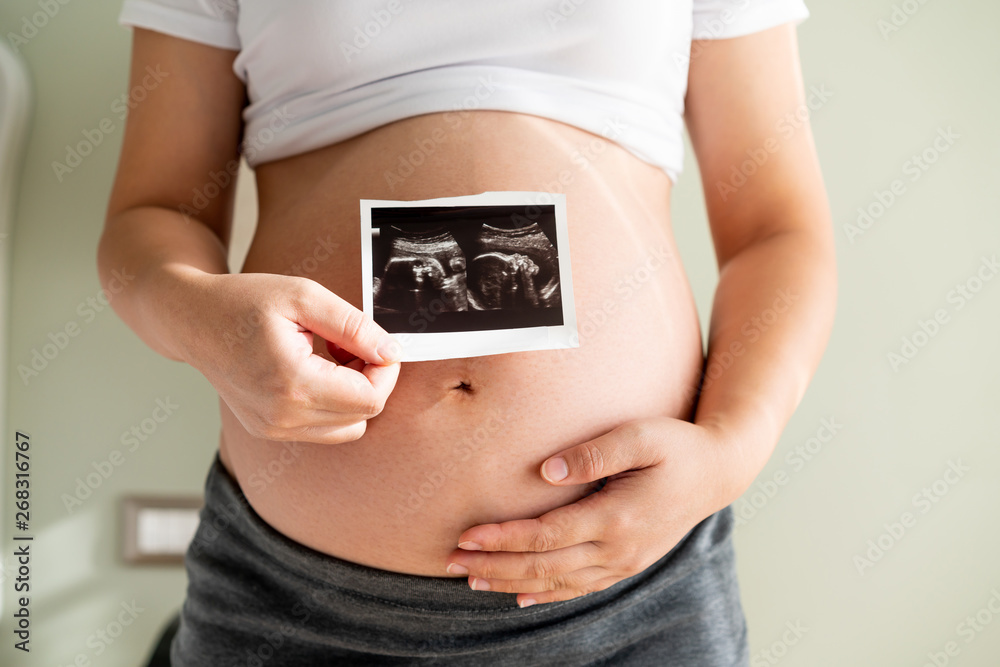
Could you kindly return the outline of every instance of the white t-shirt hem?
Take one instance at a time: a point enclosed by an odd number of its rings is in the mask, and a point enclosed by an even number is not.
[[[224,49],[239,50],[241,45],[234,22],[191,13],[146,0],[126,0],[119,16],[119,24],[126,26],[145,28],[180,38]]]

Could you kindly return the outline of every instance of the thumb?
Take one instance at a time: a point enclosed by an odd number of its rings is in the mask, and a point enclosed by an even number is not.
[[[559,485],[571,485],[592,482],[625,471],[649,467],[659,462],[662,458],[651,438],[646,435],[646,429],[633,428],[631,424],[626,424],[594,439],[556,453],[542,463],[540,470],[541,476],[549,483]]]
[[[399,343],[359,309],[317,283],[311,280],[313,286],[307,291],[307,298],[302,300],[292,318],[303,327],[369,363],[380,364],[391,364],[400,360],[402,353]]]

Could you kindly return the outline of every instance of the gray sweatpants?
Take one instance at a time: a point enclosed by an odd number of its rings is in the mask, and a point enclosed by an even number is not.
[[[749,664],[745,622],[739,598],[731,536],[733,517],[729,507],[700,523],[668,554],[644,571],[606,589],[571,600],[518,608],[514,594],[470,590],[466,578],[417,576],[376,569],[316,552],[276,532],[251,509],[238,485],[216,458],[207,478],[201,524],[186,556],[189,586],[171,656],[174,667],[257,667],[331,665],[449,665],[499,667],[598,667],[744,667]]]

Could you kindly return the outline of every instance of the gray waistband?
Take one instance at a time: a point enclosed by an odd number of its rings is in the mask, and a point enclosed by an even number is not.
[[[601,591],[572,600],[518,609],[514,593],[471,590],[466,577],[435,577],[414,575],[373,568],[318,552],[288,538],[271,527],[252,509],[238,484],[216,457],[206,481],[205,498],[200,527],[188,553],[189,568],[203,557],[239,560],[239,566],[266,569],[268,577],[279,576],[294,589],[321,591],[335,589],[339,593],[373,601],[399,609],[410,608],[423,614],[439,613],[452,617],[460,610],[479,616],[500,612],[505,616],[522,614],[529,615],[559,608],[606,603],[618,598],[651,595],[703,565],[712,552],[726,542],[731,531],[732,517],[728,509],[710,517],[697,526],[669,553],[645,571]]]

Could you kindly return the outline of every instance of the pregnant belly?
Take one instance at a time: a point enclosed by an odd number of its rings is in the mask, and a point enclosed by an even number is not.
[[[697,316],[669,227],[669,179],[607,140],[560,123],[522,114],[482,111],[465,114],[430,114],[396,122],[337,145],[258,168],[260,220],[243,272],[293,273],[311,278],[361,308],[359,199],[422,199],[503,190],[565,192],[580,345],[576,348],[402,364],[397,384],[380,415],[369,421],[365,435],[355,442],[337,445],[265,441],[251,437],[222,402],[222,457],[256,511],[277,530],[315,550],[373,567],[419,575],[445,576],[446,559],[461,532],[476,524],[534,517],[584,496],[594,485],[553,488],[538,475],[540,464],[551,454],[606,432],[627,421],[658,415],[686,418],[703,358]],[[326,355],[325,346],[317,339],[316,353]]]

